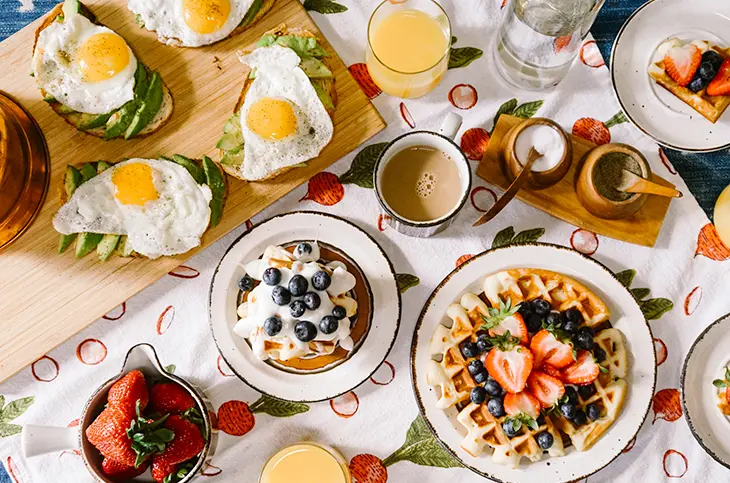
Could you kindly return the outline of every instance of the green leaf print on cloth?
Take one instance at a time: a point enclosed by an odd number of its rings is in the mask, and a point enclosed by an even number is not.
[[[414,275],[405,273],[397,273],[396,276],[397,285],[400,293],[405,293],[409,289],[416,286],[420,284],[420,279]]]
[[[348,10],[348,7],[345,6],[333,1],[329,0],[305,0],[304,5],[305,9],[311,11],[315,11],[321,14],[332,14],[344,12]]]
[[[665,313],[673,309],[674,305],[671,300],[664,298],[649,298],[651,291],[647,288],[631,288],[634,279],[637,271],[633,269],[629,269],[615,274],[620,283],[627,287],[638,303],[642,312],[647,320],[657,320],[662,317]]]
[[[452,69],[466,67],[476,60],[483,56],[483,50],[473,47],[466,47],[456,48],[452,46],[459,40],[455,37],[452,37],[450,53],[448,64],[448,69]]]
[[[349,169],[338,178],[342,184],[354,184],[363,188],[373,189],[373,175],[375,164],[380,155],[389,143],[379,143],[367,146],[360,151],[355,157]]]
[[[274,417],[289,417],[309,411],[309,406],[306,404],[286,401],[268,396],[263,395],[249,406],[252,413],[264,413]]]
[[[545,233],[545,228],[535,228],[522,231],[515,235],[514,227],[509,226],[496,234],[492,244],[492,249],[502,247],[510,244],[523,243],[529,243],[538,241]]]
[[[527,119],[534,116],[542,106],[544,101],[540,100],[528,102],[518,105],[518,100],[514,98],[502,104],[494,117],[492,131],[495,125],[496,126],[501,115],[504,114],[512,115],[523,119]]]
[[[383,460],[383,465],[386,467],[398,462],[406,460],[418,465],[445,468],[461,467],[462,466],[450,453],[446,451],[436,439],[428,428],[422,415],[419,414],[409,428],[406,434],[406,439],[402,446],[387,458]]]
[[[28,408],[34,403],[34,397],[31,396],[15,400],[5,405],[5,397],[0,394],[0,438],[12,436],[21,432],[22,428],[20,425],[9,423],[25,413]]]

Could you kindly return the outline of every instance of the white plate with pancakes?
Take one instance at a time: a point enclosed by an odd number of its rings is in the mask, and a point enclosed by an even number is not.
[[[299,402],[315,402],[334,398],[351,390],[367,380],[385,360],[395,341],[400,322],[401,301],[393,266],[377,242],[365,232],[346,220],[325,213],[301,211],[275,216],[257,225],[233,242],[224,255],[214,273],[209,295],[209,316],[213,337],[223,359],[239,378],[261,393],[284,400]],[[247,303],[250,292],[239,289],[239,281],[247,274],[246,265],[264,256],[267,247],[276,246],[293,252],[301,242],[316,242],[323,266],[332,262],[340,263],[356,278],[355,287],[347,293],[358,302],[356,313],[339,322],[350,322],[352,345],[348,344],[346,350],[338,344],[333,351],[279,360],[274,356],[262,361],[261,353],[248,338],[241,337],[234,329],[239,322],[239,305]],[[284,319],[285,330],[288,322]]]
[[[566,482],[582,479],[604,468],[620,454],[637,434],[649,411],[656,383],[656,361],[651,330],[633,296],[608,268],[575,250],[556,245],[534,243],[511,245],[483,252],[456,268],[436,288],[427,301],[419,317],[412,341],[411,356],[412,383],[419,408],[432,432],[448,451],[465,466],[481,476],[497,481],[516,483],[530,483],[539,478],[542,483]],[[431,338],[436,333],[443,333],[443,326],[452,327],[453,322],[447,311],[454,303],[459,303],[465,293],[483,294],[485,277],[502,271],[527,268],[553,272],[601,300],[608,309],[611,331],[620,333],[628,358],[624,392],[618,413],[604,432],[583,451],[577,451],[567,438],[563,456],[551,456],[546,452],[535,456],[536,461],[517,458],[517,466],[500,463],[493,459],[491,446],[486,445],[476,457],[469,454],[475,450],[468,442],[466,427],[456,419],[460,411],[474,405],[467,400],[462,404],[443,409],[443,387],[429,384],[429,371],[440,358],[435,356]],[[604,393],[596,382],[599,395]]]

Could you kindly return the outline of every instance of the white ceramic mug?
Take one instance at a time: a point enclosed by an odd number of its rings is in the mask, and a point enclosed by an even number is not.
[[[386,216],[387,223],[401,233],[409,236],[420,237],[430,237],[446,229],[453,221],[458,213],[465,204],[470,192],[472,176],[468,160],[454,140],[456,134],[462,123],[462,117],[454,113],[449,113],[438,132],[426,131],[412,131],[398,137],[389,143],[378,159],[375,166],[373,182],[377,198]],[[382,175],[385,167],[395,154],[409,147],[425,145],[438,149],[448,156],[458,167],[462,186],[458,188],[461,194],[459,201],[448,213],[437,219],[425,221],[414,221],[402,216],[389,206],[382,195]]]

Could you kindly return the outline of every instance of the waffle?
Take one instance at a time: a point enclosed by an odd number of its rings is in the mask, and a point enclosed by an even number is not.
[[[606,323],[610,316],[607,306],[585,286],[566,276],[545,270],[531,269],[516,269],[500,272],[486,278],[482,296],[472,293],[464,293],[459,301],[449,306],[446,314],[452,323],[448,326],[439,324],[430,341],[431,360],[426,375],[427,384],[435,387],[438,398],[436,406],[441,409],[455,408],[458,412],[456,419],[466,432],[460,447],[474,457],[478,457],[491,447],[494,462],[517,468],[523,458],[537,462],[546,454],[555,457],[565,455],[565,444],[571,444],[579,451],[587,450],[610,426],[618,416],[627,391],[628,357],[621,333]],[[585,400],[579,398],[577,407],[584,410],[589,404],[597,404],[601,410],[601,417],[577,428],[555,410],[543,414],[544,419],[536,430],[523,425],[516,437],[508,438],[501,427],[506,417],[496,418],[488,412],[486,403],[477,405],[470,401],[471,390],[477,385],[467,370],[467,362],[460,351],[460,345],[467,340],[474,341],[483,322],[482,315],[489,315],[489,304],[494,308],[502,301],[511,300],[513,305],[538,298],[547,300],[554,310],[578,309],[584,316],[585,325],[601,330],[594,335],[594,342],[606,352],[606,358],[601,364],[606,370],[592,383],[596,390],[595,394]],[[536,436],[546,431],[553,435],[553,446],[546,452],[537,445]]]
[[[696,93],[678,84],[666,73],[665,68],[664,61],[660,60],[649,67],[649,75],[660,85],[687,104],[714,124],[730,105],[730,96],[709,96],[704,89]],[[730,57],[730,48],[724,49],[714,45],[710,47],[719,53],[726,59]]]

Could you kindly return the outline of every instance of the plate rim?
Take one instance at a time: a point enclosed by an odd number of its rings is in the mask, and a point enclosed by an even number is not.
[[[730,324],[730,313],[722,316],[707,326],[696,338],[693,342],[683,362],[680,377],[681,399],[681,405],[686,422],[693,437],[703,450],[714,460],[726,468],[730,470],[730,462],[723,460],[708,447],[704,443],[694,426],[686,403],[686,393],[685,388],[686,374],[690,359],[699,342],[706,336],[708,332],[716,326],[726,321]]]
[[[563,250],[578,255],[588,262],[592,262],[605,271],[628,293],[632,300],[636,303],[634,298],[629,289],[625,287],[611,270],[607,266],[591,257],[571,248],[551,243],[541,242],[520,242],[484,250],[452,270],[434,289],[426,300],[417,320],[412,337],[410,355],[410,376],[413,393],[420,414],[436,441],[457,461],[465,468],[482,477],[500,483],[510,483],[510,482],[488,474],[467,463],[460,457],[445,443],[441,439],[425,413],[424,405],[416,383],[415,359],[418,342],[418,333],[421,327],[428,308],[437,294],[450,280],[457,272],[470,263],[488,254],[501,250],[517,247],[543,247]],[[607,467],[618,458],[637,436],[646,421],[652,406],[653,398],[649,398],[646,409],[640,423],[631,437],[627,441],[621,450],[602,466],[583,475],[565,481],[565,483],[584,479]],[[657,377],[656,350],[652,346],[652,353],[654,362],[653,369],[653,377],[651,394],[655,394]],[[644,316],[644,323],[653,341],[654,337],[648,321]]]
[[[280,399],[296,403],[311,403],[324,402],[341,396],[355,389],[370,379],[385,361],[392,350],[400,330],[402,315],[402,295],[397,285],[397,274],[392,262],[378,242],[367,232],[352,222],[339,216],[324,212],[309,210],[298,210],[289,212],[276,214],[254,225],[251,229],[247,230],[232,241],[221,257],[212,274],[208,292],[208,303],[207,312],[209,329],[218,353],[237,378],[256,391],[271,398]],[[367,237],[381,253],[387,263],[396,288],[397,311],[398,315],[395,324],[395,328],[392,338],[382,359],[369,375],[346,390],[330,396],[319,399],[283,399],[259,388],[250,382],[231,365],[221,349],[213,328],[212,313],[212,298],[215,279],[223,261],[229,252],[248,234],[274,220],[293,215],[307,215],[324,216],[349,225]]]
[[[635,10],[626,20],[620,28],[615,38],[611,48],[610,62],[611,84],[614,95],[619,104],[621,110],[631,123],[631,124],[637,128],[644,134],[660,145],[667,148],[689,153],[710,153],[719,151],[730,148],[730,143],[716,147],[704,148],[690,148],[678,146],[662,140],[650,133],[636,121],[624,104],[619,94],[616,84],[616,65],[615,60],[616,52],[616,48],[624,32],[632,20],[642,11],[653,4],[659,4],[654,0],[648,0]]]

